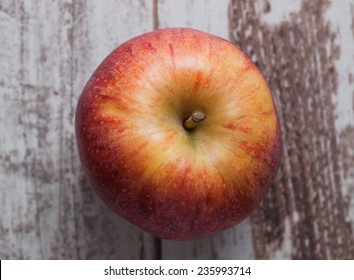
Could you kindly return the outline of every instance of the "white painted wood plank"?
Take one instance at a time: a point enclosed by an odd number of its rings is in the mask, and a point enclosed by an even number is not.
[[[230,17],[230,27],[232,40],[236,43],[257,63],[269,82],[278,107],[284,143],[283,160],[279,175],[274,187],[261,205],[252,216],[253,245],[256,258],[299,259],[324,259],[339,258],[352,259],[354,255],[354,217],[353,213],[354,185],[353,168],[354,108],[353,104],[354,92],[353,74],[354,50],[354,1],[289,1],[285,6],[283,1],[232,1]]]
[[[162,257],[165,259],[229,259],[233,258],[240,259],[249,259],[254,258],[252,246],[252,241],[251,228],[249,218],[236,227],[223,232],[213,237],[193,241],[181,242],[164,240],[162,243]],[[158,2],[158,18],[159,28],[174,27],[188,27],[198,29],[228,39],[229,35],[228,23],[228,11],[229,1],[225,0],[214,0],[210,1],[196,0],[190,1],[186,0],[182,1],[174,1],[162,0]]]
[[[74,95],[72,104],[76,105],[77,100],[85,84],[95,69],[110,52],[128,39],[153,29],[153,12],[152,1],[124,1],[107,0],[103,1],[84,1],[75,5],[75,18],[73,36],[73,89]],[[156,258],[159,254],[159,247],[155,247],[156,240],[150,235],[142,231],[133,225],[120,218],[103,204],[84,180],[80,185],[79,197],[76,204],[77,209],[82,215],[79,220],[78,234],[83,243],[81,247],[84,252],[82,258],[93,258],[144,259]],[[75,153],[74,157],[77,165],[78,156],[75,146]],[[107,251],[105,255],[99,255],[102,248]]]
[[[177,26],[185,26],[200,29],[233,40],[260,68],[271,86],[281,119],[284,142],[284,151],[283,162],[275,184],[260,207],[255,211],[251,217],[236,227],[211,238],[187,242],[163,241],[163,258],[169,259],[190,258],[248,259],[253,258],[287,259],[294,258],[354,258],[354,176],[353,172],[354,160],[354,124],[354,76],[353,72],[354,54],[354,1],[292,1],[286,2],[277,0],[267,1],[253,1],[233,0],[221,2],[211,1],[182,1],[176,2],[160,0],[158,4],[158,16],[159,28]],[[223,19],[220,14],[229,15]]]
[[[184,0],[178,1],[162,0],[158,0],[158,28],[177,27],[188,27],[198,29],[227,39],[229,37],[228,30],[228,10],[229,0],[212,0],[208,1],[200,0]]]
[[[354,1],[289,1],[285,6],[284,1],[201,0],[181,1],[158,0],[157,4],[158,28],[178,26],[197,28],[234,41],[260,66],[274,91],[285,137],[283,162],[275,187],[254,215],[239,225],[211,238],[184,242],[162,241],[162,258],[171,259],[333,258],[354,258],[354,172],[354,104]],[[33,1],[1,0],[0,5],[0,129],[3,133],[0,137],[0,259],[80,259],[103,258],[130,259],[159,257],[159,247],[155,239],[118,217],[100,201],[86,182],[80,168],[74,135],[74,113],[77,100],[84,85],[101,60],[119,44],[136,35],[153,29],[153,1]],[[291,64],[302,65],[303,69],[294,70]],[[310,46],[305,58],[301,48]],[[297,92],[288,85],[303,89]],[[292,48],[291,56],[285,51]]]
[[[2,65],[0,69],[0,128],[3,133],[0,138],[0,259],[135,259],[154,258],[159,255],[155,248],[155,239],[118,217],[100,201],[86,182],[82,173],[76,149],[74,130],[74,113],[77,100],[86,81],[100,62],[112,49],[125,40],[138,34],[153,29],[152,1],[69,1],[0,1],[0,57]]]

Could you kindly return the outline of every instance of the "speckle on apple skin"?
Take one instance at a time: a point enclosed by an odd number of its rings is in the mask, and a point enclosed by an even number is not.
[[[86,85],[78,103],[75,122],[78,149],[84,171],[94,189],[104,202],[120,215],[145,230],[160,238],[184,240],[208,236],[237,224],[247,217],[259,203],[275,178],[281,157],[281,137],[276,110],[268,87],[260,72],[240,50],[225,40],[200,31],[183,28],[171,28],[148,33],[132,39],[117,48],[103,61]],[[207,113],[207,119],[194,131],[188,132],[182,127],[183,120],[188,112],[201,108]]]

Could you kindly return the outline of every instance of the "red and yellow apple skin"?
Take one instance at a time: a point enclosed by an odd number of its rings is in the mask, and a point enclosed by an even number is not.
[[[136,37],[118,47],[101,64],[87,83],[78,102],[76,114],[76,131],[78,150],[84,171],[90,183],[104,202],[121,216],[157,237],[169,239],[184,240],[208,236],[235,225],[247,217],[258,204],[272,183],[277,172],[281,156],[281,137],[277,115],[271,93],[262,75],[253,63],[234,45],[223,39],[197,30],[182,28],[172,28],[159,30]],[[200,125],[188,131],[184,128],[183,123],[195,109],[202,111],[206,118]]]

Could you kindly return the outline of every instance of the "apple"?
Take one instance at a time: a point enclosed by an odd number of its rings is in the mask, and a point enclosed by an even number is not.
[[[234,44],[216,36],[189,28],[170,28],[147,33],[134,38],[119,46],[101,63],[84,88],[77,105],[75,124],[78,149],[83,169],[90,183],[101,199],[112,209],[124,218],[157,237],[166,239],[185,240],[208,236],[233,226],[245,219],[259,203],[274,180],[280,163],[282,142],[277,113],[270,90],[263,76],[253,63]]]

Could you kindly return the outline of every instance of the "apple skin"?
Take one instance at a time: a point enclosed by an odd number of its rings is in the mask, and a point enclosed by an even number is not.
[[[84,88],[77,105],[75,124],[78,149],[83,169],[90,183],[102,200],[119,215],[157,237],[166,239],[185,240],[209,236],[235,225],[245,219],[260,202],[276,176],[281,157],[282,142],[277,113],[268,85],[259,70],[236,46],[221,38],[197,30],[185,28],[170,28],[147,33],[131,39],[114,50],[96,70]],[[193,130],[186,130],[182,123],[194,110],[203,110],[206,120]]]

